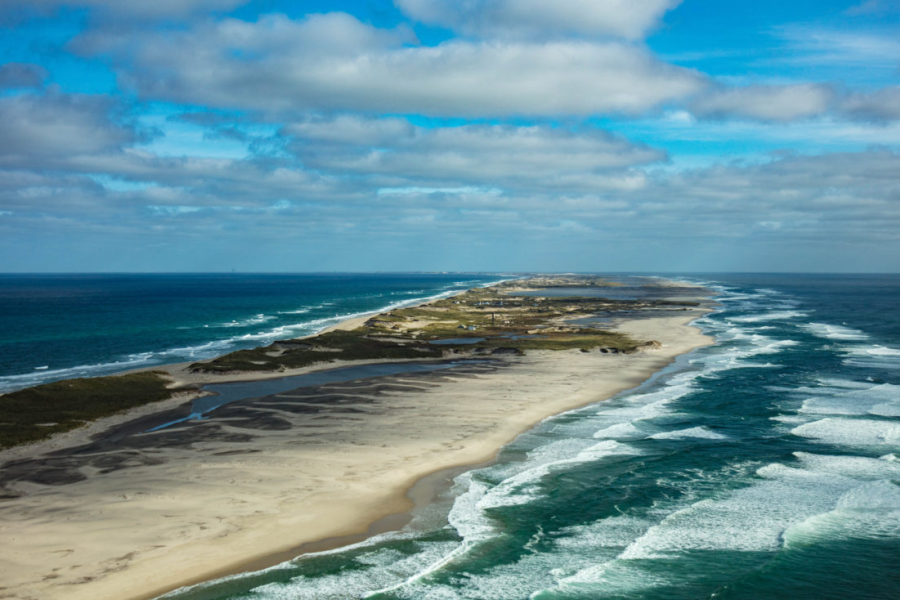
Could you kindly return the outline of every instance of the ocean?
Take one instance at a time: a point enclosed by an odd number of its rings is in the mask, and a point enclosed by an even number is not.
[[[718,291],[719,309],[696,323],[717,342],[684,356],[644,385],[606,401],[548,419],[507,446],[493,465],[461,474],[437,504],[418,512],[409,527],[344,548],[303,556],[272,568],[195,586],[166,596],[176,600],[377,599],[780,599],[889,599],[900,595],[900,276],[734,275],[684,275]]]
[[[240,349],[260,346],[282,339],[308,335],[343,319],[383,309],[411,304],[498,280],[498,275],[468,274],[334,274],[306,275],[254,274],[14,275],[0,274],[0,393],[63,379],[109,374],[130,369],[209,358]]]

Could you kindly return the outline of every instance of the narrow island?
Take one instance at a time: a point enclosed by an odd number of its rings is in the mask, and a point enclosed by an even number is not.
[[[660,280],[645,280],[631,299],[614,293],[621,284],[593,276],[540,276],[473,289],[448,298],[344,322],[316,335],[239,351],[206,361],[165,366],[114,376],[56,382],[0,396],[0,566],[4,572],[0,598],[39,599],[149,599],[187,584],[283,561],[321,540],[367,535],[375,522],[401,525],[412,504],[408,490],[428,474],[490,460],[502,446],[547,417],[610,397],[636,386],[686,352],[711,342],[689,323],[711,309],[707,289]]]

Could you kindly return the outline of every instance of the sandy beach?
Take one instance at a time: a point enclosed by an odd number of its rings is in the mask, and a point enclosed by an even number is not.
[[[625,321],[616,328],[638,340],[661,342],[661,349],[628,355],[577,351],[530,351],[524,356],[506,356],[461,363],[451,368],[306,387],[220,407],[206,420],[186,422],[148,434],[148,428],[184,413],[186,400],[181,397],[111,418],[45,443],[4,452],[0,514],[0,598],[122,600],[152,598],[182,586],[276,560],[283,552],[317,540],[366,532],[372,523],[412,507],[407,491],[424,476],[450,467],[477,464],[492,458],[502,446],[547,417],[606,398],[636,386],[686,352],[712,342],[689,323],[708,309],[692,308],[663,316]]]

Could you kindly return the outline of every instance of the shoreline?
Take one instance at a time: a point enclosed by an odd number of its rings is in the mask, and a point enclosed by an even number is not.
[[[479,462],[449,466],[419,476],[403,493],[410,503],[408,508],[399,512],[389,514],[369,524],[365,532],[353,533],[305,542],[293,548],[273,553],[224,570],[213,577],[201,578],[176,587],[161,596],[157,594],[137,597],[129,600],[155,600],[181,589],[188,589],[202,583],[235,576],[249,575],[255,572],[274,567],[304,555],[332,551],[362,543],[378,535],[401,531],[414,520],[416,511],[424,509],[436,503],[443,494],[449,493],[457,476],[470,471],[488,467],[496,463],[502,451],[518,437],[527,433],[548,420],[599,402],[604,402],[622,394],[632,392],[652,382],[661,375],[681,357],[697,349],[714,343],[710,341],[675,356],[668,364],[653,372],[636,386],[623,389],[607,397],[571,407],[543,418],[518,433],[510,440],[496,449],[491,457]],[[446,520],[446,514],[441,515],[442,522]],[[695,327],[688,322],[687,327]],[[707,309],[704,314],[712,311]]]
[[[32,454],[58,450],[86,443],[90,438],[122,423],[151,414],[182,407],[202,397],[213,395],[202,390],[202,386],[220,384],[274,380],[350,367],[378,364],[397,364],[419,362],[439,362],[453,360],[446,357],[437,358],[397,359],[377,359],[350,361],[334,360],[279,372],[242,372],[219,375],[190,373],[189,366],[199,363],[209,362],[223,355],[218,355],[207,359],[164,364],[127,369],[95,377],[114,377],[155,371],[167,373],[172,380],[166,387],[199,386],[196,390],[179,392],[167,399],[132,408],[119,413],[93,420],[78,428],[56,434],[48,438],[7,448],[0,448],[0,464]],[[378,310],[350,316],[317,331],[294,339],[309,339],[328,332],[352,329],[361,325],[367,320],[388,310],[394,310],[397,306],[389,305]],[[454,292],[445,292],[408,306],[414,308],[425,306],[442,298],[450,298],[465,293],[466,289]],[[511,280],[507,279],[494,282],[480,287],[489,287]]]
[[[712,342],[690,323],[710,309],[694,308],[688,314],[627,321],[617,327],[642,339],[665,337],[662,350],[627,357],[590,355],[577,351],[544,350],[531,352],[525,357],[493,359],[499,366],[494,371],[454,378],[439,373],[426,376],[384,378],[403,386],[415,381],[422,385],[416,403],[421,411],[441,411],[448,397],[465,398],[473,411],[482,411],[472,419],[465,410],[448,413],[421,428],[420,442],[412,442],[409,432],[392,430],[383,440],[402,449],[403,467],[391,463],[388,451],[374,459],[361,455],[354,438],[344,445],[333,443],[351,470],[334,477],[333,468],[314,447],[293,455],[284,449],[277,435],[260,437],[259,448],[275,455],[288,454],[288,466],[303,457],[324,462],[326,475],[315,469],[302,475],[317,483],[299,500],[269,501],[270,517],[233,513],[228,527],[217,537],[196,535],[161,552],[145,552],[139,561],[129,559],[78,585],[44,585],[40,597],[149,599],[199,582],[273,566],[298,555],[367,539],[371,533],[399,529],[417,503],[410,498],[419,482],[448,471],[464,472],[494,459],[504,446],[549,417],[606,399],[643,384],[681,355]],[[386,412],[377,416],[389,428],[398,426],[394,410],[417,410],[401,393]],[[260,461],[277,476],[273,491],[296,485],[296,473],[285,479],[280,466]],[[251,466],[217,462],[212,466],[249,477],[255,463],[248,459]],[[136,483],[137,470],[116,471],[119,481],[111,488],[120,490],[123,483]],[[89,498],[105,491],[100,477],[85,484]],[[177,463],[164,473],[170,482],[183,483]],[[484,407],[483,397],[502,397],[497,407]],[[198,457],[175,453],[174,459],[185,464]],[[311,370],[334,369],[341,365],[325,364]],[[494,419],[488,428],[478,421],[485,417]],[[434,415],[416,413],[424,422]],[[446,439],[430,440],[431,435],[444,435]],[[315,513],[315,520],[297,512]],[[364,443],[377,447],[378,438]],[[0,555],[0,566],[10,557]],[[146,533],[150,539],[162,533]],[[599,365],[598,374],[588,372]],[[265,379],[254,372],[252,379]],[[347,321],[332,326],[352,325]],[[279,373],[273,379],[291,375]],[[453,433],[464,433],[456,440]]]
[[[387,305],[375,310],[343,316],[339,315],[322,319],[326,321],[338,320],[314,332],[290,339],[306,339],[332,331],[346,328],[350,325],[357,326],[369,319],[387,311],[403,308],[417,308],[444,298],[449,298],[464,293],[467,289],[460,289]],[[47,384],[71,379],[113,377],[156,370],[163,371],[182,369],[193,364],[212,361],[224,355],[218,355],[207,358],[173,363],[163,363],[154,365],[123,368],[119,370],[88,375],[76,376],[35,383],[0,392],[0,396]],[[232,375],[233,379],[228,376],[222,376],[218,379],[213,378],[203,383],[229,383],[235,381],[248,381],[243,377],[250,375],[256,380],[272,379],[304,373],[318,370],[319,365],[308,368],[298,369],[296,373],[283,374],[258,372]],[[501,279],[475,286],[485,288],[516,280],[512,279]],[[0,460],[6,450],[0,449]],[[11,374],[17,376],[25,374]],[[227,354],[236,350],[230,350]],[[257,348],[262,346],[252,346]]]

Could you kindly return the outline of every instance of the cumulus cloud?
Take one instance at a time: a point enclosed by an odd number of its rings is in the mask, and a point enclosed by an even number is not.
[[[612,36],[635,40],[643,38],[648,31],[656,27],[664,14],[679,4],[681,0],[645,0],[638,2],[627,0],[558,0],[551,2],[540,0],[467,0],[462,2],[446,0],[395,0],[395,4],[414,20],[455,30],[465,34],[480,37],[496,37],[522,39],[544,39],[568,35],[589,36]]]
[[[68,161],[84,155],[91,155],[118,150],[141,139],[141,135],[134,127],[116,122],[113,118],[114,104],[108,98],[93,96],[53,94],[45,95],[26,95],[0,97],[0,138],[4,142],[0,147],[0,166],[16,166],[33,168],[39,170],[51,167],[51,162],[62,160]]]
[[[691,103],[692,112],[699,117],[723,118],[728,117],[748,118],[763,121],[785,122],[822,115],[828,110],[834,97],[834,91],[828,86],[816,84],[792,84],[790,85],[757,85],[742,87],[720,88],[701,95]]]
[[[0,65],[0,89],[31,88],[36,88],[41,87],[48,75],[47,71],[41,65],[26,63],[7,63]]]
[[[80,37],[74,47],[85,54],[111,54],[117,61],[121,78],[145,96],[221,107],[283,112],[309,110],[408,113],[442,116],[464,116],[637,114],[697,92],[705,85],[705,78],[694,71],[662,62],[642,46],[619,42],[558,41],[543,43],[495,41],[483,42],[450,41],[435,47],[410,46],[411,34],[407,29],[380,30],[341,13],[292,20],[282,16],[267,16],[254,23],[228,19],[181,32],[125,34],[98,31]]]
[[[622,185],[623,177],[633,182],[635,174],[622,172],[630,167],[658,162],[666,159],[666,153],[641,144],[636,144],[597,128],[584,128],[573,131],[545,126],[472,125],[434,128],[414,127],[401,119],[368,119],[352,116],[342,116],[337,118],[309,120],[288,125],[284,131],[296,138],[293,147],[305,165],[325,172],[387,176],[418,181],[416,185],[439,186],[449,184],[460,186],[477,185],[490,188],[499,186],[508,189],[587,189]]]
[[[466,249],[487,237],[506,248],[522,248],[541,240],[543,252],[561,240],[584,249],[603,243],[619,249],[651,239],[665,256],[674,256],[701,243],[745,250],[763,245],[789,243],[862,246],[877,242],[888,248],[900,248],[900,207],[896,181],[900,155],[890,150],[781,157],[762,164],[732,164],[675,172],[642,172],[641,164],[663,158],[659,152],[595,129],[567,131],[549,127],[473,125],[430,129],[414,126],[402,119],[366,119],[354,115],[300,120],[285,128],[299,159],[289,157],[247,160],[160,157],[136,149],[118,149],[123,139],[114,134],[97,146],[72,148],[78,156],[44,161],[51,169],[21,168],[0,164],[0,210],[5,211],[0,237],[28,229],[31,235],[66,235],[76,231],[167,240],[211,235],[242,247],[290,249],[297,239],[315,240],[328,252],[362,243],[381,249],[385,240],[440,239],[445,248]],[[99,173],[125,181],[153,184],[112,189],[88,175]]]

